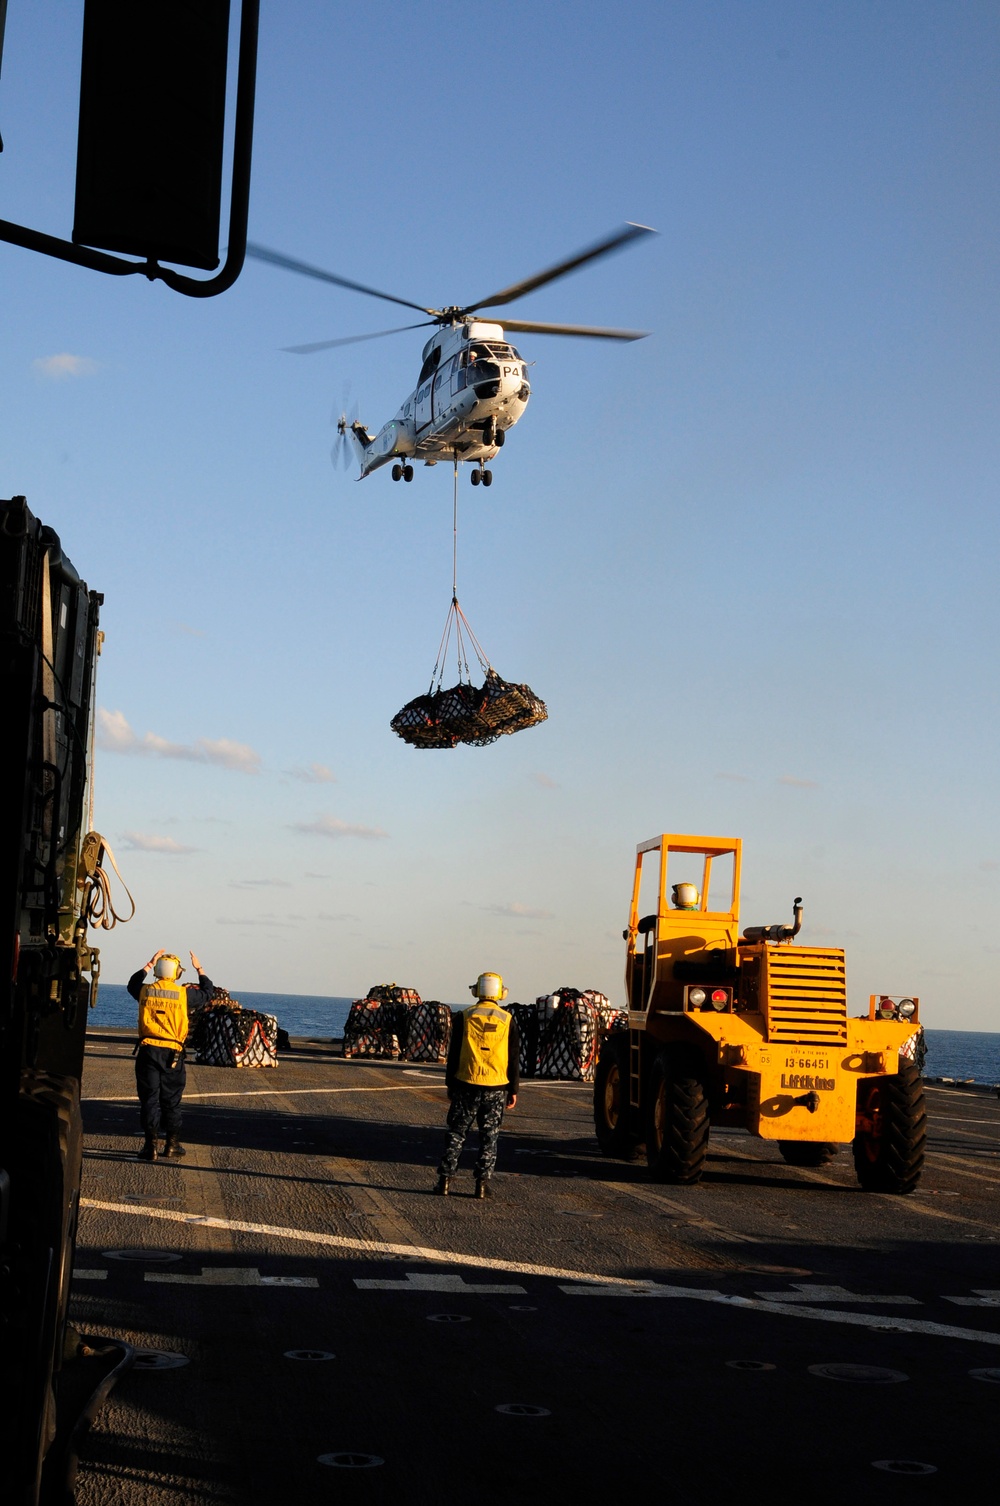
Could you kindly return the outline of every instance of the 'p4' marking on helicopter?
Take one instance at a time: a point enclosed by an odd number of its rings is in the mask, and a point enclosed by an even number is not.
[[[490,486],[493,473],[488,467],[523,414],[531,394],[527,366],[519,351],[506,340],[506,331],[629,341],[643,338],[648,332],[506,319],[503,325],[483,319],[478,311],[504,305],[586,264],[655,232],[638,224],[627,224],[599,242],[530,277],[468,305],[434,309],[380,291],[250,243],[246,254],[298,273],[420,311],[431,317],[409,326],[287,348],[295,354],[307,354],[427,326],[436,326],[436,331],[424,347],[417,385],[393,417],[374,435],[359,421],[350,422],[343,414],[338,423],[338,450],[350,446],[360,466],[360,480],[389,463],[393,480],[413,480],[415,459],[432,466],[442,460],[472,463],[471,484]]]

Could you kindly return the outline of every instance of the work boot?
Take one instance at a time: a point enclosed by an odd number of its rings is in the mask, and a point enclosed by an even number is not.
[[[450,1177],[444,1174],[440,1174],[436,1185],[434,1191],[437,1195],[447,1196],[450,1192]]]
[[[152,1162],[157,1159],[157,1149],[155,1137],[151,1134],[147,1132],[142,1146],[138,1154],[138,1158],[147,1161]]]
[[[487,1199],[493,1196],[489,1178],[479,1178],[476,1182],[475,1191],[474,1195],[476,1199]]]
[[[168,1134],[166,1138],[163,1153],[164,1157],[180,1158],[186,1154],[185,1148],[179,1142],[175,1134]]]

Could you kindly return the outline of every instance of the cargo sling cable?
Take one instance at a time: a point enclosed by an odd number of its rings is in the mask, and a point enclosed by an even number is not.
[[[404,741],[417,748],[453,748],[459,743],[475,746],[488,746],[501,736],[525,729],[547,719],[547,707],[527,685],[507,683],[493,669],[457,600],[457,573],[458,456],[454,460],[453,497],[453,573],[452,596],[428,692],[408,703],[392,718],[391,727]],[[445,690],[442,683],[454,628],[459,683]],[[485,677],[481,688],[472,685],[466,641],[471,645]]]

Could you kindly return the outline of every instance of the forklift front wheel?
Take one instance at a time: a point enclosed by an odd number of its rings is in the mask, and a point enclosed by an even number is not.
[[[647,1092],[646,1140],[648,1164],[653,1180],[689,1184],[700,1181],[707,1155],[710,1126],[707,1094],[700,1062],[692,1053],[668,1049],[659,1052],[652,1063]]]
[[[898,1074],[865,1080],[859,1086],[857,1105],[857,1125],[853,1148],[855,1168],[859,1183],[865,1191],[906,1194],[914,1190],[920,1178],[925,1155],[926,1119],[923,1082],[919,1071],[913,1063],[901,1062]]]

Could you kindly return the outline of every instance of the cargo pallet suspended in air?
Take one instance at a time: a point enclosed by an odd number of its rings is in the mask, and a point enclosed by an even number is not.
[[[453,748],[460,743],[479,747],[488,746],[501,736],[524,730],[547,720],[547,705],[526,685],[505,681],[487,660],[456,598],[453,594],[428,692],[408,702],[391,720],[392,731],[416,748]],[[453,628],[455,636],[459,678],[455,686],[441,687]],[[484,673],[483,686],[473,686],[466,651],[467,638]]]

